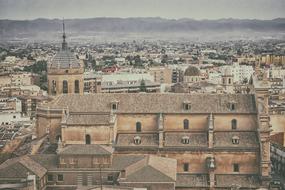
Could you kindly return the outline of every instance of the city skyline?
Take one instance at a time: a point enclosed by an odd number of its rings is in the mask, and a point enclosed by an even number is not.
[[[284,10],[285,6],[285,0],[274,0],[270,1],[262,0],[253,0],[249,1],[243,0],[219,0],[215,1],[207,0],[181,0],[177,1],[169,0],[144,0],[140,1],[136,0],[105,0],[101,1],[97,0],[93,1],[89,0],[77,1],[79,0],[63,0],[59,1],[53,0],[48,1],[42,0],[0,0],[0,19],[25,20],[31,20],[39,18],[45,18],[52,19],[57,18],[61,19],[63,17],[67,19],[76,18],[112,17],[128,18],[131,17],[160,17],[170,19],[192,18],[198,20],[208,19],[211,20],[227,18],[244,19],[250,19],[269,20],[277,18],[284,18],[285,14]]]

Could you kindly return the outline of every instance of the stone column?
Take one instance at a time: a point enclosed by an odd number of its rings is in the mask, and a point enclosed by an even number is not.
[[[163,148],[164,144],[164,130],[163,117],[162,113],[159,114],[158,123],[159,139],[159,148]]]
[[[214,130],[214,121],[213,114],[211,113],[208,118],[208,148],[213,148],[214,142],[213,134]]]

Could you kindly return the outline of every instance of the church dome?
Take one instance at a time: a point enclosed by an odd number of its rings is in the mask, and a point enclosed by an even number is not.
[[[79,68],[81,67],[79,60],[77,59],[71,51],[66,48],[67,49],[61,49],[55,56],[52,60],[50,66],[50,68],[59,69]]]
[[[200,76],[200,71],[197,67],[193,66],[190,66],[185,70],[184,75],[185,76]]]
[[[66,40],[64,21],[63,24],[63,38],[62,47],[61,49],[55,56],[52,60],[49,66],[49,68],[54,69],[63,69],[76,68],[80,68],[81,66],[80,62],[79,61],[69,49],[68,49]]]

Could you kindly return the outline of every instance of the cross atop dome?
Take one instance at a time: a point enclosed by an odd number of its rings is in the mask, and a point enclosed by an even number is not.
[[[63,39],[62,46],[62,50],[66,50],[67,48],[66,36],[65,31],[65,27],[64,18],[63,20],[63,37],[62,35]]]

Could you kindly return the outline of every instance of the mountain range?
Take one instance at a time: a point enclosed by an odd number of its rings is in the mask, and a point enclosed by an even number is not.
[[[213,33],[240,33],[244,34],[255,33],[262,33],[274,35],[275,33],[284,34],[285,28],[285,18],[279,18],[271,20],[241,19],[232,19],[206,20],[197,20],[185,18],[183,19],[166,19],[157,17],[143,18],[119,18],[97,17],[99,18],[79,19],[69,19],[65,20],[66,31],[74,36],[78,35],[82,36],[87,35],[92,35],[98,33],[110,33],[114,34],[118,33],[122,34],[133,33],[146,34],[155,33],[162,34],[191,33],[196,34],[208,32]],[[30,38],[45,35],[45,37],[50,37],[59,34],[62,30],[62,20],[56,19],[36,19],[34,20],[0,20],[0,38]]]

